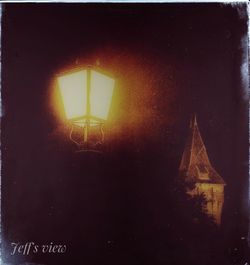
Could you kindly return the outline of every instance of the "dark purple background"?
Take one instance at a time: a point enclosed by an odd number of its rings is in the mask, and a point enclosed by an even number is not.
[[[242,39],[247,32],[245,5],[232,6],[217,4],[92,4],[24,4],[4,4],[3,9],[2,34],[2,94],[3,106],[2,129],[2,216],[5,244],[15,241],[61,242],[72,243],[77,250],[87,253],[86,261],[98,264],[98,247],[108,241],[113,242],[114,238],[133,238],[131,227],[149,217],[135,214],[149,201],[154,202],[154,195],[167,183],[166,179],[178,168],[185,143],[190,116],[196,112],[198,123],[212,163],[226,182],[225,204],[222,221],[222,226],[228,239],[235,242],[247,234],[248,146],[248,104],[241,78],[241,63],[243,58]],[[157,109],[155,119],[161,121],[156,132],[144,138],[129,131],[129,137],[109,141],[111,153],[99,157],[73,154],[69,140],[50,136],[57,130],[58,120],[48,107],[50,82],[58,68],[73,64],[78,60],[89,59],[89,54],[99,56],[104,67],[115,75],[122,89],[123,82],[129,82],[124,88],[129,96],[130,66],[126,56],[135,57],[140,67],[154,77],[147,85],[156,89]],[[152,160],[158,160],[158,166],[168,173],[163,178],[143,177],[143,165]],[[124,264],[130,264],[127,260],[132,250],[123,246],[113,250]],[[138,94],[144,94],[142,85]],[[155,170],[152,165],[151,172]]]

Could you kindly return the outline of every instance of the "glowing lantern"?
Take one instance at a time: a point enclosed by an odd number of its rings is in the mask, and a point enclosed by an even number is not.
[[[84,70],[80,70],[75,72],[66,74],[58,77],[58,83],[61,96],[65,112],[66,118],[73,124],[84,128],[84,142],[87,142],[89,128],[90,126],[101,125],[107,120],[111,104],[115,80],[95,70],[89,69]]]

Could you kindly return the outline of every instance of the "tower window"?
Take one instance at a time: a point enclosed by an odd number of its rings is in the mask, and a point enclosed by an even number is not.
[[[198,172],[199,179],[208,180],[209,178],[209,172],[206,166],[204,165],[196,165],[196,168]]]

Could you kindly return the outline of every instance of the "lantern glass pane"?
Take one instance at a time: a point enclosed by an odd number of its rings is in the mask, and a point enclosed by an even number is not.
[[[72,119],[80,117],[86,115],[87,89],[87,74],[86,70],[82,70],[84,71],[79,71],[74,73],[65,75],[58,78],[58,82],[60,91],[62,98],[63,103],[65,112],[67,119]]]
[[[113,93],[114,83],[114,79],[111,78],[107,76],[93,70],[91,72],[91,84],[90,97],[91,115],[97,118],[101,119],[106,120],[108,116],[111,102]]]

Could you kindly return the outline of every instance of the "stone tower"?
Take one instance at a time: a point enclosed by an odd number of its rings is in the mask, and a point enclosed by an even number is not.
[[[185,176],[186,180],[195,183],[195,186],[193,190],[189,190],[188,192],[191,196],[193,195],[204,194],[206,198],[207,202],[204,210],[208,215],[212,215],[219,226],[221,222],[221,216],[224,200],[224,187],[226,184],[222,178],[216,171],[211,164],[204,144],[197,124],[196,115],[191,120],[190,124],[188,137],[185,148],[182,158],[179,170],[181,175]]]

